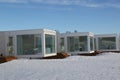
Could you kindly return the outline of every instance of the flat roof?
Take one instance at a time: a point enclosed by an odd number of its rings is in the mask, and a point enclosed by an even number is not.
[[[65,33],[60,33],[61,36],[71,36],[84,35],[95,35],[91,32],[67,32]]]
[[[1,32],[10,32],[23,31],[37,31],[35,30],[44,31],[53,31],[57,32],[55,30],[45,29],[27,29],[23,30],[12,30],[4,31],[0,31]]]

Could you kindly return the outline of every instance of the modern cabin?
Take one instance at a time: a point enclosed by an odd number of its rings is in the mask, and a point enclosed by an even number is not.
[[[119,51],[119,36],[116,34],[102,34],[98,35],[95,35],[96,43],[96,50],[103,51]]]
[[[31,30],[22,30],[12,31],[8,31],[0,32],[0,38],[1,36],[0,41],[1,45],[0,46],[0,51],[2,54],[3,52],[5,56],[13,56],[26,58],[37,57],[43,57],[52,56],[57,54],[57,46],[56,35],[56,31],[45,29],[35,29]]]
[[[59,40],[58,38],[59,42],[58,40],[58,45],[61,45],[57,48],[60,48],[58,49],[59,51],[57,52],[67,52],[71,54],[81,54],[90,53],[94,52],[94,34],[90,32],[76,32],[70,33],[72,32],[65,32],[67,33],[58,34]]]

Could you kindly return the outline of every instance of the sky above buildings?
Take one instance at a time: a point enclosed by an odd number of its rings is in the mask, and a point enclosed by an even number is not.
[[[38,29],[45,28],[55,30],[57,30],[61,32],[71,31],[72,33],[75,29],[76,30],[79,32],[88,32],[99,33],[120,33],[120,0],[0,0],[0,31],[13,30],[33,29]]]

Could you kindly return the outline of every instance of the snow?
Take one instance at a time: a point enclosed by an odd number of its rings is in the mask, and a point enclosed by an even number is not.
[[[0,80],[120,80],[120,54],[114,53],[103,53],[103,54],[96,56],[71,56],[65,59],[50,59],[46,60],[34,59],[28,60],[30,59],[20,59],[11,61],[6,63],[0,64]]]

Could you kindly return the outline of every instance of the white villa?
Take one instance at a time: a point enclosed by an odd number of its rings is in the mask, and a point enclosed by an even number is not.
[[[98,35],[95,35],[96,45],[96,50],[103,51],[119,51],[119,36],[116,34],[102,34]]]
[[[70,33],[72,32],[68,32],[60,34],[59,35],[58,43],[59,47],[58,45],[59,50],[58,48],[59,52],[65,51],[63,52],[67,52],[71,54],[77,54],[86,53],[90,53],[94,52],[95,48],[94,50],[94,34],[90,32],[76,32]]]
[[[96,50],[103,51],[120,51],[120,39],[118,35],[116,34],[106,34],[94,35],[93,33],[89,32],[75,32],[57,33],[57,32],[53,30],[43,29],[34,29],[32,30],[26,30],[8,31],[1,31],[0,34],[0,54],[2,54],[6,56],[15,56],[19,58],[20,57],[24,58],[37,57],[42,57],[53,56],[60,52],[66,52],[70,54],[85,54],[92,53]]]
[[[5,56],[12,55],[16,56],[17,57],[43,57],[56,55],[57,51],[57,46],[56,35],[56,31],[44,29],[38,29],[34,30],[24,30],[12,31],[8,31],[0,32],[0,53],[4,53]]]

